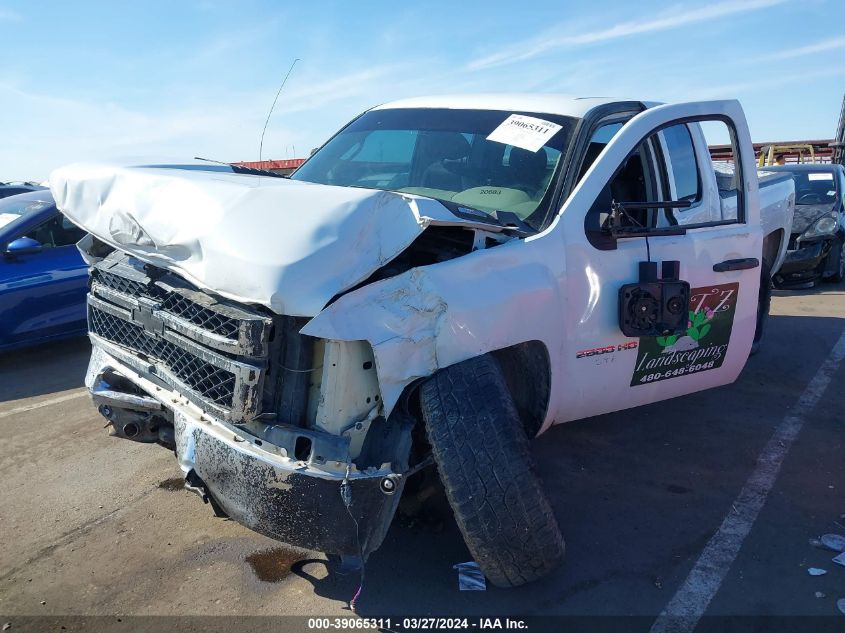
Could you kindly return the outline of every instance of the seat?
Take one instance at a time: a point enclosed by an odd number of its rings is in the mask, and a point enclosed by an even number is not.
[[[536,198],[541,191],[547,169],[547,152],[541,147],[537,152],[533,152],[513,146],[510,153],[508,168],[506,173],[507,185],[513,188],[521,190],[528,194],[531,198]]]
[[[428,164],[422,175],[420,186],[427,188],[456,192],[466,189],[464,178],[471,147],[469,142],[462,134],[455,132],[432,132],[420,137],[418,152],[424,164]]]

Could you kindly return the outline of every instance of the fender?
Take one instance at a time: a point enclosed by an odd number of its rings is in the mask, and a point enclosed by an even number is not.
[[[400,275],[371,284],[342,296],[310,321],[301,331],[305,335],[343,341],[367,340],[373,348],[385,415],[389,415],[406,386],[443,368],[479,355],[532,340],[540,340],[550,352],[553,384],[563,337],[561,316],[566,302],[557,289],[560,272],[552,272],[543,261],[558,261],[564,266],[563,257],[554,258],[544,254],[554,237],[546,235],[546,239],[512,242],[485,250],[476,251],[461,258],[410,270]],[[550,402],[547,417],[554,413]]]

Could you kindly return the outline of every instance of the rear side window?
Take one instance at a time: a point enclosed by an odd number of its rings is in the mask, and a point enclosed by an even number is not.
[[[682,200],[694,202],[700,199],[700,189],[699,172],[693,142],[688,128],[684,123],[666,128],[662,132],[667,154],[667,169],[672,199],[678,201]]]

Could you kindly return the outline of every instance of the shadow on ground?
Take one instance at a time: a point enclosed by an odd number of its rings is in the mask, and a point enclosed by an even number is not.
[[[66,340],[0,354],[0,402],[28,398],[65,391],[83,386],[85,374],[91,350],[90,343],[86,336]]]

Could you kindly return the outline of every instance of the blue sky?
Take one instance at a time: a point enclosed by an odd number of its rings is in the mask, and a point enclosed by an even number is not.
[[[199,155],[227,161],[257,159],[260,133],[274,95],[293,58],[300,58],[273,114],[264,143],[264,158],[303,156],[353,116],[375,104],[407,96],[459,92],[557,92],[578,95],[608,95],[666,101],[738,97],[744,105],[755,141],[833,137],[845,86],[845,2],[841,0],[655,0],[476,2],[307,2],[204,0],[124,2],[0,2],[0,180],[46,178],[52,169],[67,162],[146,156],[184,158]]]

